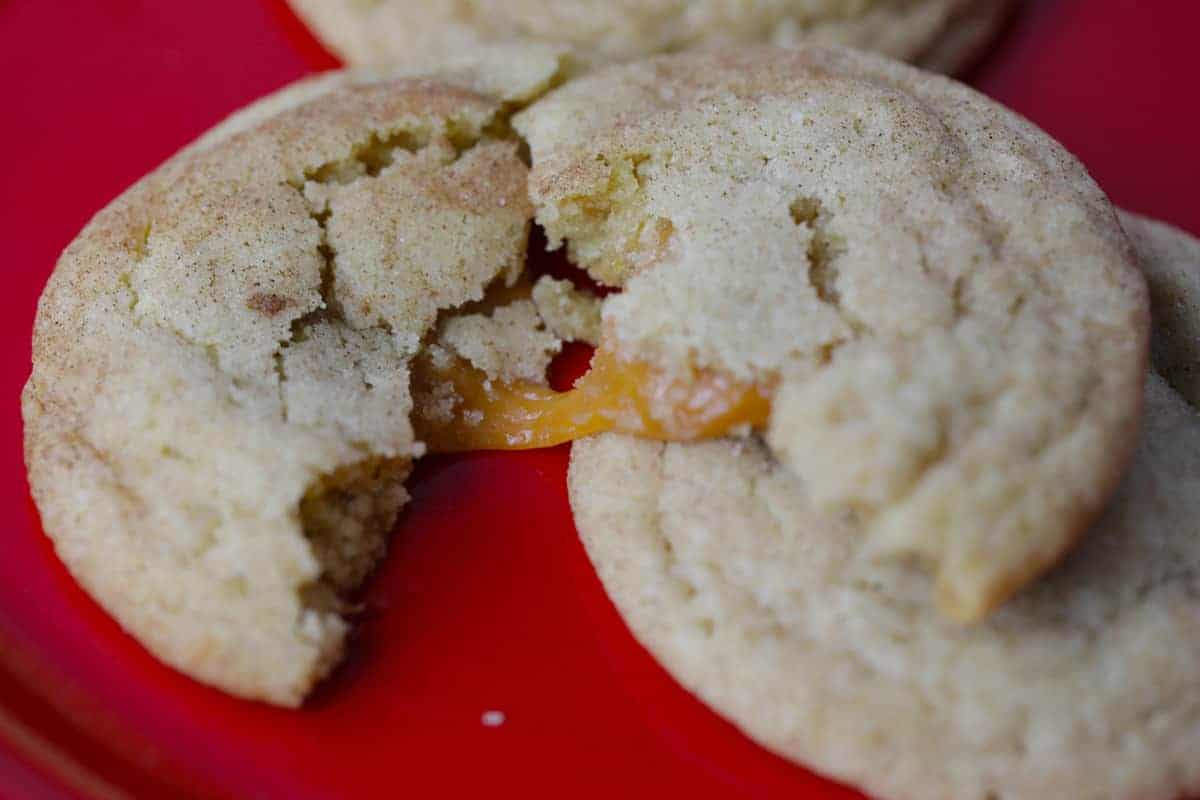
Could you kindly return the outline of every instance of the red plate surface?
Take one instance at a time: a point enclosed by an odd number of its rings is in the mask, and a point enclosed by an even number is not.
[[[300,713],[238,701],[190,681],[154,661],[73,584],[41,532],[22,468],[18,395],[29,369],[29,338],[36,298],[59,252],[101,205],[225,114],[296,77],[334,65],[278,0],[223,0],[189,4],[129,0],[0,0],[0,84],[5,107],[0,128],[0,231],[5,251],[0,380],[0,489],[6,514],[0,559],[0,797],[233,796],[312,798],[360,796],[570,791],[574,795],[680,793],[827,798],[857,797],[757,748],[679,688],[630,637],[600,588],[575,537],[563,484],[567,450],[429,460],[413,483],[415,500],[398,529],[390,558],[367,592],[367,611],[347,664]],[[1200,125],[1194,32],[1200,25],[1200,8],[1188,0],[1046,0],[1030,3],[972,77],[976,86],[1034,119],[1078,154],[1117,203],[1200,232],[1200,162],[1194,150]],[[493,709],[507,715],[501,727],[484,727],[480,716]]]

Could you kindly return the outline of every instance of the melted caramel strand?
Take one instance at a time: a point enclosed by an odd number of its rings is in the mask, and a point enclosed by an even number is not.
[[[743,384],[713,371],[699,370],[687,378],[673,377],[643,362],[621,359],[602,345],[594,354],[590,371],[569,391],[560,393],[533,383],[508,384],[488,380],[482,372],[461,359],[441,369],[426,358],[418,359],[413,376],[417,396],[429,396],[440,385],[451,387],[458,400],[451,414],[436,414],[418,407],[415,426],[418,438],[425,442],[430,452],[458,452],[474,450],[516,450],[549,447],[601,432],[617,432],[664,441],[690,441],[720,437],[743,425],[761,429],[770,414],[769,392],[760,386]]]

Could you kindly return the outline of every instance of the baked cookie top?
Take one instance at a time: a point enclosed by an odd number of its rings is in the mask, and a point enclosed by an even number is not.
[[[23,397],[29,477],[47,531],[74,576],[129,630],[163,660],[230,693],[295,705],[339,657],[345,630],[342,598],[375,563],[405,495],[402,485],[410,460],[421,451],[410,424],[409,361],[444,310],[482,298],[486,286],[521,270],[532,213],[518,142],[506,132],[506,104],[546,86],[553,73],[513,61],[509,73],[461,71],[453,78],[402,78],[341,74],[305,82],[242,112],[131,188],[97,216],[63,254],[41,300],[34,336],[34,371]]]
[[[495,42],[518,41],[531,51],[569,53],[570,67],[574,72],[607,62],[724,43],[794,45],[800,42],[839,44],[875,51],[941,72],[953,72],[970,63],[1000,25],[1009,6],[1008,0],[529,0],[487,0],[467,2],[449,0],[290,0],[292,6],[324,42],[350,64],[403,63],[474,51]]]
[[[866,542],[841,520],[816,512],[806,486],[755,440],[663,445],[609,434],[575,443],[569,483],[577,527],[606,588],[635,635],[680,682],[766,747],[883,798],[966,800],[1059,797],[1170,800],[1200,792],[1200,490],[1200,403],[1178,350],[1171,348],[1200,322],[1200,242],[1158,224],[1126,216],[1125,222],[1140,247],[1155,303],[1154,366],[1145,389],[1146,414],[1135,459],[1107,510],[1078,548],[1060,566],[979,625],[964,628],[946,623],[926,607],[927,576],[906,565],[872,560]]]
[[[853,515],[876,555],[919,558],[937,572],[938,602],[954,618],[977,620],[1059,559],[1101,511],[1132,451],[1142,394],[1148,324],[1146,290],[1128,242],[1107,200],[1077,161],[1034,126],[964,86],[901,64],[846,50],[807,47],[796,51],[744,50],[663,57],[593,72],[551,93],[513,119],[532,151],[531,194],[552,247],[565,241],[573,259],[598,279],[624,288],[604,304],[604,322],[613,347],[676,371],[709,370],[767,387],[774,398],[765,438],[777,458],[805,480],[808,495],[819,508]]]

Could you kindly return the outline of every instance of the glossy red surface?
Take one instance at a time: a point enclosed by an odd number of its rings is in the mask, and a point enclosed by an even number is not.
[[[575,795],[680,793],[827,798],[856,797],[757,748],[678,687],[629,636],[593,574],[575,536],[563,486],[567,450],[429,460],[421,465],[412,487],[415,499],[397,532],[390,558],[367,592],[367,611],[347,664],[302,712],[289,712],[238,701],[194,683],[154,661],[75,586],[43,536],[25,484],[17,397],[28,372],[30,331],[36,298],[58,254],[97,208],[223,115],[298,76],[334,65],[278,0],[212,0],[203,4],[129,0],[0,0],[0,95],[6,103],[0,130],[0,220],[5,282],[0,319],[0,496],[7,511],[0,558],[0,797],[239,796],[305,798],[360,796],[563,791]],[[1197,78],[1200,70],[1192,37],[1200,22],[1200,8],[1188,1],[1044,0],[1030,4],[972,77],[975,85],[1032,118],[1078,153],[1116,202],[1200,232]],[[485,728],[480,718],[489,709],[505,712],[505,725]]]

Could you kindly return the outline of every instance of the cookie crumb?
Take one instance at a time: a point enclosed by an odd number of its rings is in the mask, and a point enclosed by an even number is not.
[[[539,314],[553,333],[564,340],[585,342],[594,345],[598,344],[601,331],[601,302],[599,298],[577,289],[569,281],[543,276],[534,286],[532,297]]]
[[[499,307],[490,312],[451,317],[443,323],[440,342],[486,374],[489,379],[508,382],[520,380],[544,384],[546,371],[552,359],[561,350],[562,342],[554,333],[547,331],[533,301],[521,299]]]

